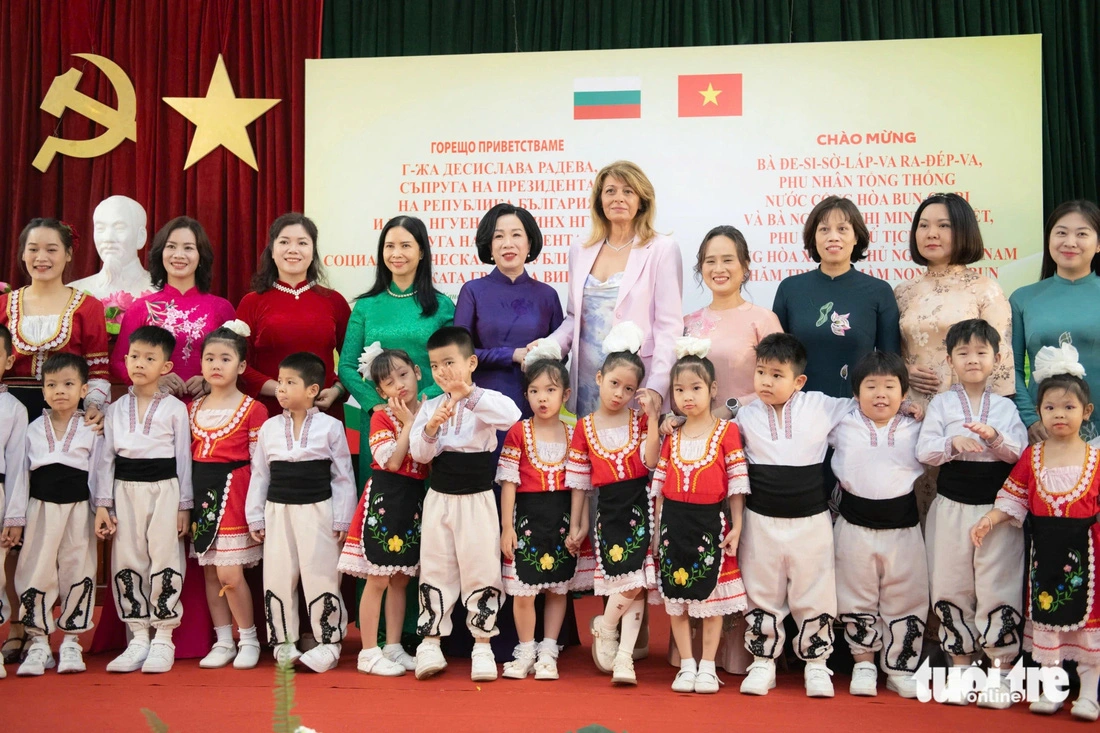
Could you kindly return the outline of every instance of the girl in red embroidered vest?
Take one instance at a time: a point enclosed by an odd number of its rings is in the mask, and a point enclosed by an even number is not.
[[[738,429],[731,421],[713,418],[710,407],[717,390],[713,365],[706,357],[710,341],[688,337],[677,340],[677,360],[671,375],[674,404],[687,420],[665,439],[650,491],[656,502],[657,579],[682,663],[671,688],[676,692],[717,693],[720,684],[716,674],[715,658],[722,631],[723,616],[747,610],[747,599],[736,558],[745,496],[749,491],[747,468]],[[702,657],[697,667],[693,654],[689,617],[702,618]]]
[[[1028,570],[1028,598],[1023,645],[1042,666],[1058,666],[1066,660],[1077,660],[1082,692],[1071,708],[1073,716],[1095,722],[1100,712],[1096,694],[1100,677],[1100,597],[1096,592],[1096,568],[1100,563],[1100,524],[1095,523],[1100,510],[1100,449],[1086,444],[1079,435],[1080,427],[1093,411],[1084,370],[1078,362],[1076,349],[1067,343],[1059,348],[1043,347],[1036,355],[1031,377],[1039,382],[1036,401],[1048,438],[1026,449],[998,494],[993,509],[981,517],[970,532],[973,543],[979,547],[995,525],[1008,520],[1019,526],[1026,519],[1031,531],[1032,544]],[[1045,689],[1041,698],[1031,703],[1031,712],[1053,714],[1063,704],[1050,698]]]
[[[571,522],[572,492],[564,487],[566,455],[574,430],[559,419],[562,404],[569,397],[569,374],[561,360],[560,346],[546,338],[539,343],[555,353],[542,356],[541,346],[531,350],[525,365],[526,395],[534,416],[515,424],[506,435],[495,480],[501,485],[502,549],[504,556],[502,575],[504,591],[513,597],[513,613],[519,640],[513,660],[504,664],[504,678],[523,679],[534,670],[536,680],[557,680],[558,638],[566,611],[568,590],[591,589],[594,560],[589,554],[587,567],[578,566],[579,552],[570,548],[568,534]],[[544,638],[537,646],[534,640],[536,620],[535,597],[544,592]]]
[[[648,472],[659,461],[658,400],[645,399],[645,413],[627,407],[646,373],[638,355],[643,339],[642,330],[630,321],[614,326],[602,344],[607,355],[596,377],[600,395],[600,407],[579,422],[572,439],[567,460],[566,488],[598,492],[595,526],[597,568],[594,579],[594,594],[608,597],[604,614],[591,620],[593,660],[602,672],[611,672],[614,684],[637,684],[631,655],[642,624],[645,601],[643,591],[656,590],[655,568],[650,550],[652,505],[647,496]],[[569,543],[578,548],[588,532],[587,501],[581,492],[574,492]],[[621,636],[616,630],[622,618]]]
[[[202,375],[212,391],[191,404],[189,418],[192,441],[194,504],[191,511],[192,552],[204,570],[207,600],[217,639],[208,655],[200,661],[200,668],[221,668],[232,662],[236,669],[255,668],[260,656],[251,593],[244,575],[244,568],[256,565],[262,558],[262,546],[251,537],[245,515],[245,504],[251,473],[251,461],[259,431],[269,414],[263,405],[239,391],[236,380],[246,367],[248,325],[234,319],[211,332],[204,340],[201,353]],[[234,644],[232,624],[235,619],[239,628],[240,644]]]
[[[419,567],[422,510],[428,466],[417,462],[408,454],[410,433],[418,408],[418,388],[422,372],[404,350],[382,349],[377,341],[365,348],[359,359],[359,372],[374,384],[380,396],[388,402],[371,415],[369,442],[372,455],[372,475],[359,501],[338,566],[339,571],[367,580],[360,602],[359,621],[363,647],[358,659],[358,669],[364,673],[385,676],[399,676],[416,668],[415,658],[405,652],[400,643],[406,605],[406,590],[409,578],[417,574]],[[386,647],[379,649],[377,642],[382,597],[387,588],[385,607]]]

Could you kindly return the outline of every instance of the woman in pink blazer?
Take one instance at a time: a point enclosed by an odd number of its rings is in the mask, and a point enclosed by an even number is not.
[[[591,196],[592,231],[586,241],[575,241],[569,252],[569,296],[565,321],[549,336],[559,343],[563,354],[570,354],[570,374],[573,390],[568,407],[580,417],[597,409],[599,392],[594,377],[603,360],[602,341],[614,324],[632,320],[645,334],[640,354],[647,371],[637,398],[643,408],[647,400],[667,401],[670,371],[675,361],[674,342],[683,332],[682,299],[682,265],[680,249],[672,239],[654,231],[655,205],[652,183],[634,163],[620,160],[603,168],[596,176]]]

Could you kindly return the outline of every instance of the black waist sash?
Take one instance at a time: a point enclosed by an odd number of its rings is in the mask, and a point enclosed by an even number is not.
[[[823,471],[821,463],[802,466],[765,465],[749,463],[748,470],[751,492],[746,499],[746,507],[761,515],[782,518],[798,518],[812,516],[827,510],[827,505],[823,487]]]
[[[267,498],[269,502],[292,505],[301,505],[317,503],[331,498],[331,460],[327,459],[292,462],[286,461],[272,461],[270,465],[270,481]]]
[[[937,481],[937,493],[951,500],[968,505],[982,505],[994,503],[997,494],[1013,468],[1012,464],[1000,461],[986,462],[954,460],[941,465]]]
[[[434,458],[431,465],[430,485],[432,490],[442,494],[459,495],[477,494],[492,489],[495,473],[495,464],[492,452],[465,453],[445,451]]]
[[[217,534],[223,513],[226,500],[224,496],[228,478],[235,470],[249,465],[249,461],[241,460],[229,462],[207,462],[195,461],[192,465],[192,480],[194,491],[194,504],[191,511],[192,527],[192,543],[197,554],[202,555],[208,550]],[[237,488],[247,494],[248,484]]]
[[[839,506],[839,511],[842,517],[851,524],[872,529],[898,529],[914,527],[920,523],[915,493],[911,491],[904,495],[889,499],[876,500],[858,496],[843,490]]]
[[[177,478],[176,458],[128,458],[120,455],[115,458],[114,479],[119,480],[137,482],[157,482]]]
[[[660,518],[658,556],[662,595],[667,599],[675,601],[705,601],[717,586],[723,558],[721,544],[728,505],[727,501],[710,504],[692,504],[666,498],[663,502]]]
[[[29,490],[30,497],[46,502],[58,504],[68,504],[89,500],[88,471],[58,463],[45,465],[30,471]]]
[[[1094,573],[1091,568],[1093,555],[1092,525],[1096,522],[1095,517],[1078,518],[1042,517],[1029,514],[1028,520],[1031,537],[1031,561],[1029,575],[1030,615],[1034,623],[1063,630],[1081,629],[1089,619],[1094,588]]]

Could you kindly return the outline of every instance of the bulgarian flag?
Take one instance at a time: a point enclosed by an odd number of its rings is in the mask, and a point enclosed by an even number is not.
[[[583,78],[574,80],[574,119],[625,119],[641,117],[641,77],[618,77],[616,78]]]

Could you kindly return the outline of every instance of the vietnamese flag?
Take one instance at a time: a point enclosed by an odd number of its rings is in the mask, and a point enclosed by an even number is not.
[[[678,80],[678,117],[742,116],[742,74],[706,74],[704,75],[679,75]]]

